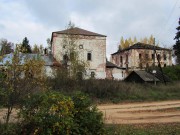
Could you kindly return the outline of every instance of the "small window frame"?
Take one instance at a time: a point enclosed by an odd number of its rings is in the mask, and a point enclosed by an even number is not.
[[[92,61],[92,52],[87,52],[87,59],[88,61]]]
[[[83,49],[83,44],[80,44],[79,47],[79,49]]]

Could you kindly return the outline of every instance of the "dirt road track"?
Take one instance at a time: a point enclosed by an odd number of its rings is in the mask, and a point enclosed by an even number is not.
[[[116,104],[112,104],[100,105],[99,104],[98,109],[103,112],[104,116],[105,123],[112,124],[132,124],[151,123],[169,123],[180,122],[180,100],[175,100],[177,101],[165,101],[157,102],[137,103],[132,103]]]

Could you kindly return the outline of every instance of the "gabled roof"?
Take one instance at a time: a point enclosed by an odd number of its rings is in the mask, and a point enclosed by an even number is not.
[[[160,70],[156,70],[156,73],[154,74],[156,78],[157,78],[162,82],[164,82],[165,79],[166,82],[170,82],[171,80],[167,75],[163,74],[162,73]],[[163,76],[164,76],[164,77],[163,78]]]
[[[119,67],[111,62],[107,61],[106,62],[106,68],[114,68],[123,69],[127,69],[125,68]]]
[[[157,46],[152,45],[150,44],[146,44],[138,42],[138,43],[135,44],[127,48],[120,50],[119,50],[116,52],[110,55],[114,55],[119,53],[122,52],[133,49],[144,49],[155,50],[153,49],[158,50],[166,50],[170,51],[170,49],[164,48]]]
[[[106,61],[106,67],[109,68],[116,68],[118,67],[114,64],[108,61]]]
[[[138,75],[140,78],[146,82],[151,82],[155,80],[155,81],[159,81],[159,79],[158,79],[151,74],[143,70],[138,70],[140,71],[135,71],[131,72],[129,76],[134,73]],[[127,76],[127,78],[128,78],[128,77]]]
[[[76,27],[74,28],[72,28],[60,31],[52,32],[54,33],[61,34],[65,34],[78,35],[93,36],[106,37],[106,35],[104,35],[96,33],[89,31]]]

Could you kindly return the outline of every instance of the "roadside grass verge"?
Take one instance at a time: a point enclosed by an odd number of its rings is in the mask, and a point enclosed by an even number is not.
[[[179,135],[180,133],[180,123],[170,123],[166,124],[144,124],[132,125],[134,124],[130,125],[106,125],[107,135]]]
[[[76,81],[69,80],[68,82],[70,83],[69,85],[62,83],[58,83],[52,79],[48,83],[51,87],[53,90],[58,91],[64,94],[69,95],[70,95],[77,91],[80,91],[84,93],[88,94],[95,103],[109,103],[130,102],[134,102],[153,101],[174,100],[179,100],[180,98],[180,81],[170,83],[166,85],[162,84],[158,84],[156,87],[154,84],[145,84],[129,83],[121,81],[113,80],[96,80],[92,79],[88,80]]]

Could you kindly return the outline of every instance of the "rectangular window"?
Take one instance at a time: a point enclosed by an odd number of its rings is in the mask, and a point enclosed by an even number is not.
[[[120,58],[120,63],[123,63],[123,59],[121,55]]]
[[[128,64],[128,55],[126,55],[126,61]]]
[[[88,52],[87,55],[87,60],[90,61],[92,60],[92,56],[91,52]]]
[[[140,53],[139,56],[140,61],[142,57]]]
[[[91,72],[91,78],[95,78],[95,72]]]
[[[168,59],[167,58],[165,53],[164,56],[164,60]]]
[[[123,67],[123,58],[124,57],[120,56],[120,67]]]
[[[154,58],[154,54],[152,54],[152,58],[154,61],[155,56]]]

